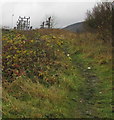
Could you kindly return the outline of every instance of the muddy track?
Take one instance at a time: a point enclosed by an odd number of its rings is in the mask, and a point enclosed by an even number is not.
[[[72,59],[72,62],[75,68],[78,69],[81,75],[84,80],[83,86],[80,86],[80,87],[77,92],[78,92],[78,94],[79,100],[77,101],[78,109],[79,113],[81,118],[99,118],[96,116],[97,112],[96,108],[94,107],[95,101],[96,96],[95,98],[95,96],[99,79],[98,78],[95,74],[93,70],[92,69],[94,68],[87,69],[89,68],[85,68],[85,67],[81,61],[77,61],[76,59]]]

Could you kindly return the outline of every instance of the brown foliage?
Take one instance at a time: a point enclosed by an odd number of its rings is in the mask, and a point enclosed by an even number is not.
[[[106,42],[110,42],[111,41],[112,33],[112,3],[110,2],[100,2],[102,3],[97,3],[96,7],[95,5],[94,8],[93,7],[92,11],[87,11],[86,24],[86,26],[90,32],[91,31],[96,32],[96,31],[102,36],[100,36],[102,40]]]

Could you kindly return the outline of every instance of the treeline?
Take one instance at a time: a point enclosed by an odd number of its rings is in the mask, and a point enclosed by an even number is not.
[[[88,31],[94,32],[98,32],[99,34],[100,39],[101,39],[105,42],[111,42],[112,40],[112,3],[110,2],[101,2],[96,4],[92,10],[93,11],[87,11],[87,16],[85,22],[85,26]]]

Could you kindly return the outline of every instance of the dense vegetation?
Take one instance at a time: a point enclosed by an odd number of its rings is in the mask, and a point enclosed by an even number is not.
[[[91,10],[93,11],[87,11],[87,16],[85,21],[86,29],[87,27],[89,31],[97,32],[101,34],[100,35],[99,37],[105,42],[111,42],[112,38],[111,40],[112,36],[112,20],[113,22],[112,17],[112,3],[110,2],[99,2],[99,4],[98,2],[96,6],[93,6],[95,7]]]
[[[77,34],[62,30],[58,29],[39,29],[41,30],[21,31],[3,31],[2,39],[3,43],[3,49],[2,53],[3,57],[3,111],[3,118],[92,118],[112,118],[112,106],[111,102],[112,98],[112,81],[111,77],[112,69],[112,64],[111,43],[106,44],[99,38],[99,34],[95,33],[89,33]]]

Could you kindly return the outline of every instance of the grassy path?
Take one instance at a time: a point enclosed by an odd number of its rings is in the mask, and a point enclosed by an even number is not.
[[[93,67],[87,66],[87,63],[83,60],[82,56],[81,58],[82,53],[74,53],[70,55],[71,59],[71,63],[73,67],[73,71],[69,74],[72,74],[71,77],[70,78],[73,82],[72,77],[74,77],[74,85],[76,85],[72,91],[70,91],[69,96],[69,97],[71,101],[71,106],[73,114],[72,115],[73,118],[97,118],[98,115],[96,107],[94,105],[96,101],[96,95],[98,90],[99,78],[97,76]],[[63,50],[67,54],[71,52],[67,49],[69,48],[65,46]],[[73,74],[71,73],[75,73]]]
[[[76,70],[76,74],[78,74],[79,80],[77,80],[76,79],[75,84],[78,84],[77,87],[76,91],[72,93],[75,97],[74,101],[75,101],[76,108],[75,106],[74,118],[96,118],[94,119],[101,118],[112,118],[111,108],[110,104],[111,94],[110,96],[111,92],[109,90],[110,83],[108,82],[107,81],[107,86],[109,83],[108,89],[106,88],[105,82],[101,81],[106,79],[105,77],[103,78],[99,78],[98,73],[98,72],[103,74],[104,71],[97,71],[96,68],[92,67],[91,63],[90,66],[88,64],[86,60],[86,62],[81,58],[83,58],[80,53],[79,55],[73,55],[71,56],[73,65]],[[107,90],[109,91],[107,92],[109,93],[104,93],[104,94],[100,91],[104,90],[103,91]]]
[[[77,108],[81,118],[96,118],[95,114],[96,114],[97,111],[96,110],[94,107],[95,100],[95,96],[97,88],[97,85],[99,80],[91,68],[88,69],[87,67],[86,69],[82,62],[82,61],[77,59],[80,59],[76,57],[78,56],[75,55],[73,56],[72,57],[72,62],[74,66],[78,69],[82,78],[80,78],[84,81],[83,82],[82,86],[80,86],[77,92],[79,99],[77,101]]]
[[[74,80],[74,85],[76,85],[73,90],[71,90],[69,91],[69,95],[71,110],[72,115],[71,113],[72,118],[98,118],[98,112],[96,106],[95,108],[96,97],[98,89],[99,79],[97,76],[93,67],[87,66],[87,63],[83,60],[82,56],[81,58],[82,53],[76,54],[74,53],[70,55],[71,59],[71,63],[73,67],[73,71],[69,74],[72,74],[70,78],[73,82],[72,77],[76,78]],[[68,47],[66,47],[63,49],[62,50],[67,54],[71,52],[68,52]]]

